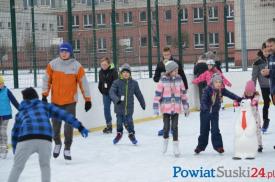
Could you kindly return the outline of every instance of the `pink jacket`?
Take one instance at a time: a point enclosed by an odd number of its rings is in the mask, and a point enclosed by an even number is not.
[[[211,79],[214,73],[216,73],[220,74],[221,78],[222,76],[223,82],[226,86],[232,87],[231,86],[231,84],[218,69],[214,68],[213,69],[205,71],[205,72],[198,77],[193,80],[192,83],[197,84],[201,82],[206,81],[208,86],[209,85],[211,84]]]
[[[184,84],[181,77],[177,76],[174,78],[169,77],[165,75],[163,75],[157,85],[156,88],[153,106],[153,109],[158,111],[159,109],[159,104],[161,113],[171,114],[174,113],[181,113],[182,111],[182,106],[184,109],[188,109],[189,107],[187,100],[186,92]]]

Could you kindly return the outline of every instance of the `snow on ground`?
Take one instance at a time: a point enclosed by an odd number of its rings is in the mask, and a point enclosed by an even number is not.
[[[137,140],[140,142],[137,146],[133,146],[128,139],[126,132],[119,144],[113,146],[112,141],[115,135],[115,131],[112,135],[105,135],[100,132],[92,132],[86,140],[80,137],[75,137],[72,149],[72,155],[73,159],[71,163],[66,164],[62,155],[57,159],[51,159],[52,182],[157,182],[180,181],[219,181],[232,181],[236,182],[241,181],[245,182],[252,181],[274,181],[275,178],[269,180],[260,178],[253,179],[249,178],[194,178],[189,177],[185,178],[179,177],[173,179],[173,167],[176,166],[189,170],[197,170],[201,169],[206,170],[216,169],[222,165],[226,169],[238,170],[240,166],[244,171],[248,168],[264,168],[266,172],[275,170],[275,150],[273,149],[275,133],[275,109],[271,106],[270,117],[271,119],[270,132],[263,136],[264,149],[262,154],[259,154],[255,160],[246,160],[236,161],[232,160],[234,135],[234,123],[238,113],[229,108],[220,112],[220,127],[223,138],[225,152],[222,156],[213,150],[210,142],[206,151],[198,155],[194,155],[193,151],[197,143],[197,139],[199,132],[199,112],[191,113],[188,118],[181,116],[179,120],[179,133],[180,147],[182,155],[180,158],[174,158],[172,151],[172,142],[169,143],[169,148],[166,155],[161,154],[162,138],[157,136],[157,132],[162,126],[162,121],[158,120],[136,124],[135,127]],[[22,182],[36,182],[40,181],[40,170],[36,154],[31,157],[27,163],[19,181]],[[0,160],[0,182],[8,181],[7,180],[13,161],[13,156],[10,152],[6,160]]]

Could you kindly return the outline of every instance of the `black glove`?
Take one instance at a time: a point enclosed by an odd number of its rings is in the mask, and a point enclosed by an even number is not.
[[[122,101],[120,99],[116,104],[118,105],[122,103]]]
[[[143,107],[142,105],[142,109],[145,110],[146,108],[145,104]]]
[[[85,110],[86,112],[90,110],[92,106],[92,105],[91,101],[86,101],[85,104]]]
[[[48,103],[47,98],[47,97],[43,95],[42,97],[42,101]]]

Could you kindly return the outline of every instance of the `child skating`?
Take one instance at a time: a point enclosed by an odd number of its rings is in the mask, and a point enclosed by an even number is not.
[[[165,65],[165,73],[157,84],[154,100],[153,108],[156,115],[159,115],[159,109],[163,115],[163,139],[164,137],[162,153],[166,153],[168,145],[169,139],[169,135],[170,127],[172,128],[173,142],[173,149],[175,157],[179,157],[180,153],[179,149],[178,132],[178,119],[179,115],[183,110],[186,116],[189,114],[189,105],[187,101],[186,90],[183,82],[181,78],[178,74],[178,65],[172,61],[168,61]]]
[[[127,63],[123,65],[122,66],[120,73],[120,77],[118,80],[114,81],[111,88],[109,92],[109,94],[111,98],[114,103],[116,116],[117,118],[117,134],[113,141],[114,144],[117,144],[119,142],[123,135],[123,124],[128,132],[128,136],[131,141],[133,144],[137,144],[138,141],[136,140],[133,120],[132,115],[133,117],[134,109],[134,95],[135,95],[139,102],[143,110],[145,110],[145,103],[144,98],[141,92],[137,81],[133,80],[131,76],[131,70],[130,66]]]
[[[51,175],[50,162],[52,146],[53,128],[50,121],[50,118],[56,118],[62,120],[71,125],[75,128],[77,128],[83,137],[87,137],[89,132],[73,115],[66,111],[56,106],[39,100],[38,93],[31,87],[22,91],[23,98],[24,100],[20,103],[19,110],[17,114],[15,119],[15,123],[12,130],[12,146],[14,154],[14,163],[11,171],[9,177],[8,182],[17,182],[19,179],[20,174],[21,174],[28,159],[33,153],[38,153],[41,172],[41,182],[51,182]]]
[[[4,78],[0,75],[0,158],[6,159],[8,153],[7,136],[7,128],[9,120],[12,118],[12,110],[10,102],[12,103],[14,107],[18,110],[19,106],[19,105],[16,99],[10,90],[5,86],[4,82]]]
[[[224,96],[228,97],[231,99],[236,100],[239,102],[243,99],[232,93],[223,87],[223,80],[220,74],[214,74],[209,85],[205,88],[202,97],[200,109],[200,135],[198,139],[198,144],[194,151],[197,154],[201,153],[200,152],[205,150],[208,144],[209,133],[211,129],[211,139],[214,150],[215,150],[219,153],[224,153],[222,138],[219,128],[219,113],[221,106],[221,97]]]

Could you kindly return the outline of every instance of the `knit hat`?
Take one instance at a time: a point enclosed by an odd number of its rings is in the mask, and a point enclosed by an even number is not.
[[[257,91],[256,90],[255,84],[253,80],[249,80],[246,84],[245,88],[245,92],[249,93],[253,93]]]
[[[217,58],[216,54],[214,52],[210,51],[209,51],[205,53],[205,57],[206,55],[207,59],[211,59],[216,60]]]
[[[71,44],[67,42],[62,42],[64,43],[60,44],[59,48],[59,52],[66,51],[64,52],[69,52],[71,56],[73,53],[73,49]]]
[[[4,84],[4,80],[3,76],[0,75],[0,84]]]
[[[178,64],[174,61],[169,61],[167,62],[166,62],[165,66],[166,74],[167,74],[173,71],[178,68]]]
[[[208,59],[206,62],[207,65],[215,65],[215,61],[212,59]]]
[[[127,63],[123,64],[121,67],[121,71],[119,72],[123,73],[121,72],[126,71],[130,73],[131,75],[131,68],[129,64]]]
[[[27,88],[22,91],[23,99],[26,100],[38,99],[39,97],[35,89],[31,87],[30,87],[28,88]]]
[[[215,81],[219,81],[223,82],[223,80],[221,76],[217,73],[213,74],[213,75],[211,79],[211,82],[212,86]]]

